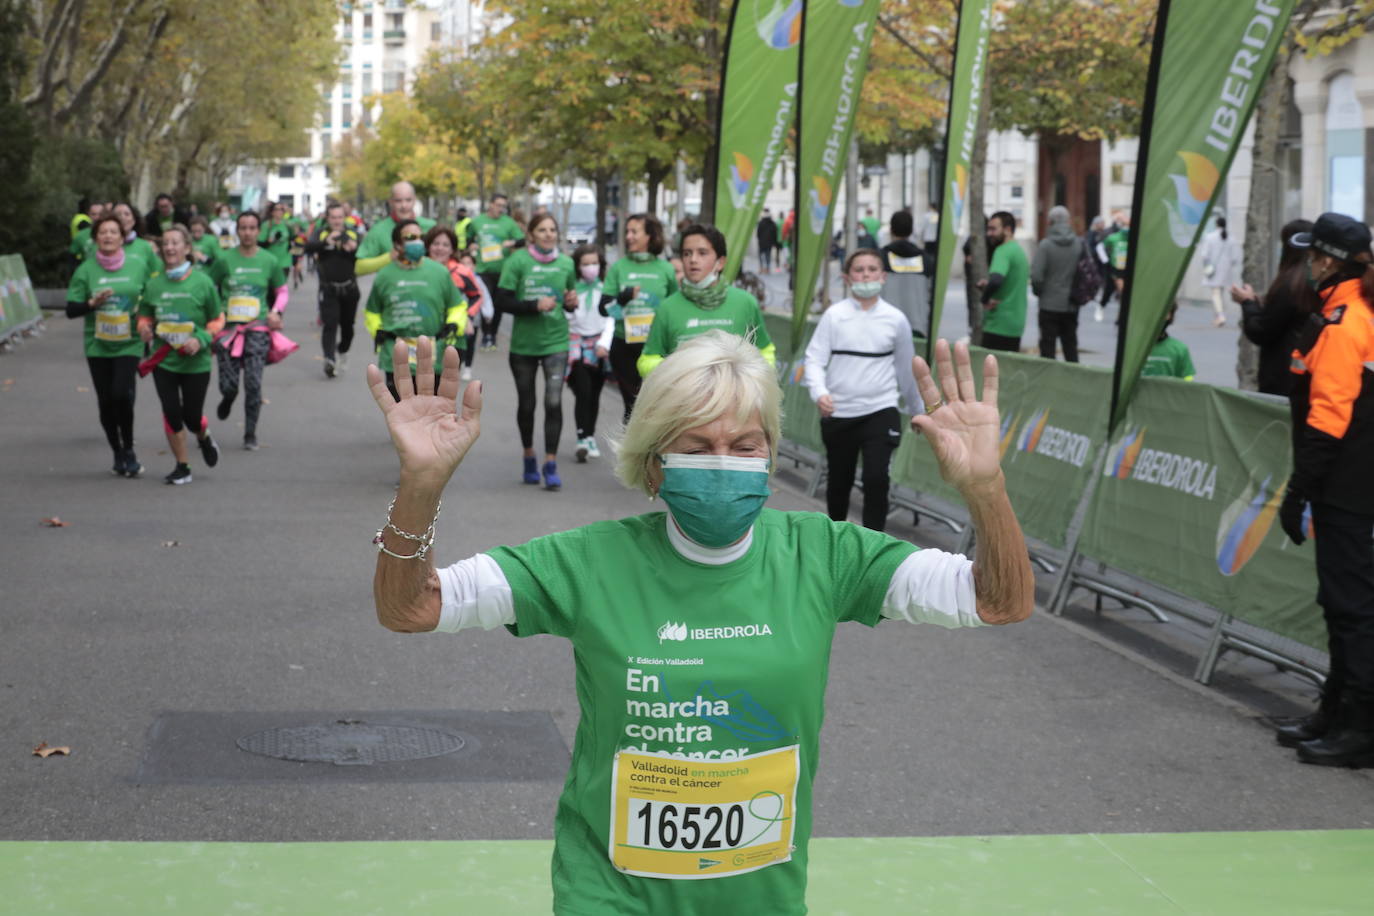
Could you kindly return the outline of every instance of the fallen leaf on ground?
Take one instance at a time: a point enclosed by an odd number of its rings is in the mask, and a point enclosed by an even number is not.
[[[88,393],[90,390],[90,388],[82,386],[77,386],[77,391],[81,393]]]
[[[59,527],[67,527],[71,523],[64,522],[57,516],[42,519],[42,524],[48,527],[58,528]]]
[[[165,548],[174,548],[179,546],[179,541],[175,540],[171,540],[167,541],[163,541],[161,546]]]
[[[71,751],[70,747],[66,746],[62,746],[50,747],[45,740],[32,750],[33,755],[45,758],[55,755],[70,755]]]

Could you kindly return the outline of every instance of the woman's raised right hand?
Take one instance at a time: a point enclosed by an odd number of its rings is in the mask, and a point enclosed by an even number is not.
[[[386,386],[384,375],[375,364],[367,367],[368,384],[383,414],[400,461],[402,482],[440,492],[478,436],[480,430],[481,382],[470,382],[463,393],[461,406],[456,405],[459,389],[460,360],[456,349],[448,347],[444,351],[442,376],[436,394],[433,367],[433,342],[427,337],[419,337],[416,350],[416,376],[414,383],[405,369],[395,374],[395,385],[401,401],[395,401]],[[404,340],[398,340],[393,353],[395,366],[404,368],[408,363],[408,349]]]

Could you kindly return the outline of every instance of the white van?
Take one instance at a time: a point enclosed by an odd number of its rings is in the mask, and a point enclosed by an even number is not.
[[[547,207],[560,225],[564,242],[571,247],[595,242],[596,202],[594,191],[587,187],[546,186],[541,189],[536,202]]]

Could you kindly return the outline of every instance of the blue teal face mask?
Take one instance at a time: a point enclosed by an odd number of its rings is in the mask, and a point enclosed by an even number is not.
[[[659,456],[663,473],[663,481],[658,493],[671,511],[673,518],[686,536],[703,547],[721,548],[736,542],[745,535],[760,513],[771,491],[768,484],[770,459],[707,455],[667,454]]]
[[[424,242],[420,240],[409,240],[404,243],[403,249],[403,253],[406,260],[412,263],[417,263],[426,253]]]

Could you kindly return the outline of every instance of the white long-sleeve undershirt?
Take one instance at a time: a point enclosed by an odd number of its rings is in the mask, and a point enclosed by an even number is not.
[[[884,618],[953,628],[985,625],[977,613],[971,561],[964,556],[927,548],[911,554],[899,565],[889,584],[881,612]],[[442,601],[440,619],[434,632],[455,632],[471,628],[491,629],[516,622],[513,592],[499,565],[487,554],[478,554],[438,571]],[[668,516],[667,531],[670,543],[683,557],[708,565],[723,565],[744,556],[752,540],[752,529],[740,543],[722,548],[707,548],[689,541]]]

